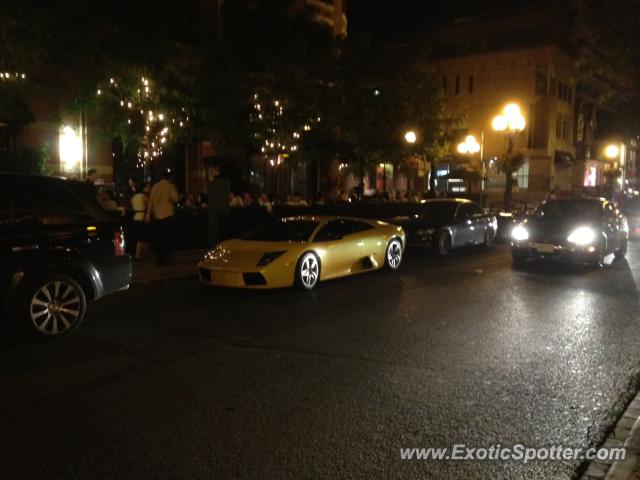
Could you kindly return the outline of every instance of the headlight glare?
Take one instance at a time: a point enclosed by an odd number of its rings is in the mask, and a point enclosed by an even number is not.
[[[529,237],[529,233],[526,228],[522,225],[518,225],[512,229],[511,235],[514,240],[519,241],[524,241],[528,239]]]
[[[576,229],[568,236],[567,241],[581,246],[586,245],[593,243],[596,237],[594,230],[588,227],[580,227]]]

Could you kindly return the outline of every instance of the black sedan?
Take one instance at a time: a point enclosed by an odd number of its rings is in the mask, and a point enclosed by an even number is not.
[[[640,197],[636,197],[626,201],[622,207],[622,209],[627,219],[629,227],[629,234],[630,238],[635,239],[640,238]]]
[[[488,213],[496,217],[498,224],[496,239],[505,242],[509,242],[512,228],[526,218],[526,215],[530,213],[529,206],[526,201],[518,200],[513,200],[508,208],[504,202],[492,202],[489,208]]]
[[[0,173],[0,300],[4,317],[8,320],[15,320],[36,336],[53,338],[68,334],[75,330],[84,318],[88,302],[129,286],[131,275],[131,262],[124,250],[124,239],[121,227],[97,204],[94,190],[84,183],[49,177]]]
[[[530,259],[555,260],[572,263],[581,263],[597,266],[602,264],[605,256],[612,253],[618,258],[624,257],[627,250],[628,228],[626,219],[613,202],[597,198],[575,198],[554,200],[545,202],[528,218],[512,229],[511,236],[513,266],[520,266]]]
[[[468,246],[479,245],[491,245],[495,237],[498,222],[494,216],[485,214],[481,207],[470,200],[455,198],[425,200],[413,215],[403,218],[396,218],[391,222],[403,227],[407,236],[407,244],[430,246],[441,256],[445,256],[452,249]]]

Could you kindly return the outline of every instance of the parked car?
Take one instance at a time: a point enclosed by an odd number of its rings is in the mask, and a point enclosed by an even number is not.
[[[495,216],[486,214],[480,206],[470,200],[453,198],[426,200],[414,214],[408,217],[398,217],[392,222],[403,227],[407,235],[407,243],[432,247],[441,256],[447,255],[451,249],[481,244],[489,246],[493,243],[497,228],[497,221]]]
[[[211,285],[246,288],[273,288],[297,286],[303,289],[313,289],[319,281],[385,268],[390,271],[398,270],[402,261],[405,239],[402,228],[378,221],[342,217],[300,216],[276,220],[254,230],[240,238],[224,241],[206,255],[198,265],[201,282]]]
[[[554,260],[575,263],[583,263],[595,266],[602,264],[605,256],[612,253],[618,258],[624,257],[627,251],[628,233],[627,220],[613,202],[597,198],[555,199],[545,202],[529,217],[512,230],[512,254],[514,267],[520,266],[530,259]]]
[[[94,189],[85,183],[50,177],[0,173],[0,298],[5,319],[16,319],[31,332],[41,337],[57,337],[68,334],[75,330],[85,317],[87,302],[128,287],[131,276],[131,262],[124,249],[125,245],[121,227],[97,203]]]
[[[496,202],[492,202],[488,210],[488,213],[495,216],[497,220],[498,226],[496,234],[496,239],[505,242],[510,242],[512,228],[523,220],[530,213],[528,202],[521,200],[513,200],[510,207],[506,207],[503,201]]]
[[[622,205],[622,210],[626,217],[628,222],[629,232],[629,237],[633,239],[640,238],[640,197],[635,197],[628,200]]]

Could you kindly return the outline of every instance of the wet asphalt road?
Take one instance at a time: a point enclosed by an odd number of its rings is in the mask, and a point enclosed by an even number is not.
[[[472,446],[524,444],[534,446],[560,444],[585,447],[597,443],[621,412],[633,389],[640,366],[640,329],[638,283],[640,272],[640,243],[633,243],[628,258],[596,271],[562,266],[537,266],[514,272],[506,247],[458,252],[443,260],[421,251],[408,252],[401,274],[375,273],[329,282],[310,293],[295,291],[252,292],[204,288],[191,281],[135,288],[94,303],[83,329],[61,342],[29,342],[6,333],[0,340],[0,478],[167,479],[511,478],[572,479],[580,462],[536,462],[526,465],[493,461],[401,461],[400,447],[447,447],[460,442]]]

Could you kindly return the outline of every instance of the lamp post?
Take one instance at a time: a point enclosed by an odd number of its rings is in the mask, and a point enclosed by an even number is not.
[[[479,202],[482,207],[483,203],[484,181],[485,172],[484,167],[483,154],[484,132],[482,132],[480,142],[479,144],[474,135],[466,135],[464,142],[462,142],[457,146],[457,150],[460,154],[472,156],[480,152],[480,158],[479,158],[481,170],[481,174],[480,197]]]
[[[502,113],[494,117],[492,121],[492,127],[496,132],[504,134],[507,140],[507,148],[506,157],[503,162],[506,180],[504,200],[505,208],[509,208],[512,200],[513,176],[513,168],[512,159],[514,147],[514,140],[516,135],[524,130],[526,123],[519,106],[513,102],[504,107]]]
[[[404,137],[405,142],[411,145],[415,144],[417,140],[417,135],[414,130],[409,130],[405,132]],[[426,160],[421,154],[420,157],[420,161],[424,162],[425,166],[426,164]],[[425,188],[421,186],[420,188],[423,192]],[[417,185],[417,177],[416,180],[416,190],[418,190]],[[418,170],[420,170],[420,165],[418,165]],[[419,172],[418,175],[419,177]]]
[[[606,146],[604,150],[604,154],[607,159],[615,162],[610,169],[609,187],[611,196],[613,196],[614,190],[614,182],[617,178],[620,183],[621,188],[624,192],[625,169],[624,162],[624,144],[620,145],[613,143]],[[620,175],[616,175],[619,170]]]

